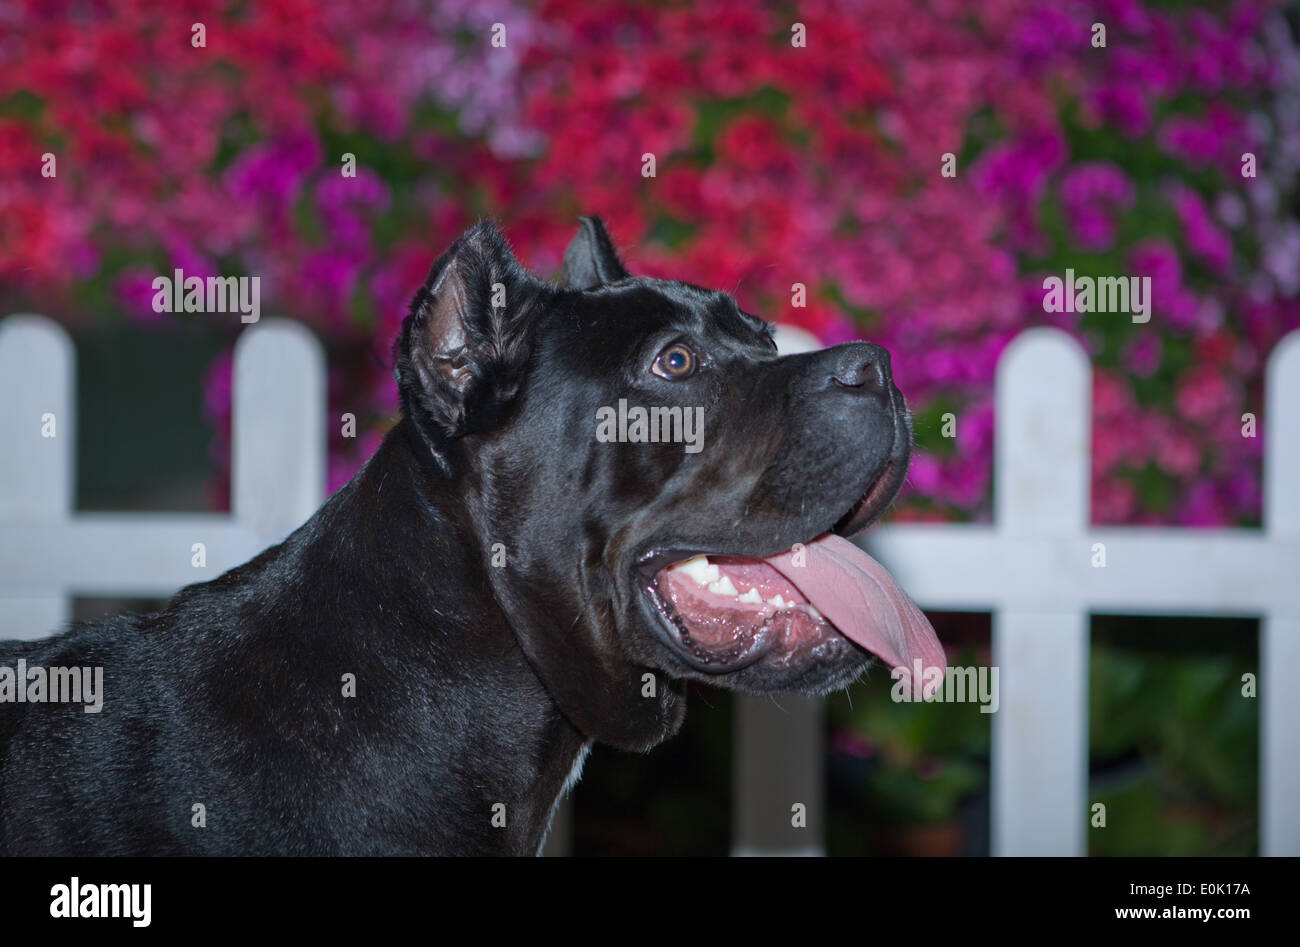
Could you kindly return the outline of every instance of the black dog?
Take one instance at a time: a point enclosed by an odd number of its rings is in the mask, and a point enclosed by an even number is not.
[[[643,751],[673,735],[683,718],[682,680],[698,679],[757,694],[792,689],[820,693],[851,683],[875,654],[905,669],[944,662],[932,631],[883,569],[842,538],[859,531],[891,501],[906,473],[911,423],[882,348],[864,343],[778,358],[769,326],[718,291],[627,275],[598,219],[584,219],[557,287],[524,271],[492,225],[476,225],[439,259],[414,302],[393,350],[404,415],[363,469],[286,541],[215,580],[185,588],[159,613],[83,624],[49,640],[0,644],[0,667],[103,667],[103,712],[68,703],[14,702],[15,673],[0,690],[0,854],[300,854],[537,853],[558,799],[576,778],[592,740]]]

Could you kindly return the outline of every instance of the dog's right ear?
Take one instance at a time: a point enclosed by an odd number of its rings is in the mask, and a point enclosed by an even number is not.
[[[566,250],[562,273],[559,279],[560,288],[585,290],[630,277],[618,256],[600,217],[580,217],[580,229]]]
[[[461,236],[434,265],[423,288],[417,293],[394,346],[395,375],[405,411],[436,444],[491,426],[518,391],[528,359],[529,339],[526,316],[540,296],[553,291],[521,267],[502,236],[491,223],[481,222]]]

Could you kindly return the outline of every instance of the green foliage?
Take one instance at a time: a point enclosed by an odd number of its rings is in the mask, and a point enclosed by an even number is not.
[[[952,818],[959,804],[986,783],[991,715],[982,713],[976,703],[894,702],[891,697],[892,683],[887,675],[878,669],[866,681],[828,699],[828,718],[832,725],[849,729],[864,738],[873,749],[875,765],[866,770],[862,787],[865,806],[885,822],[909,824],[941,822]],[[949,655],[950,664],[968,666],[980,663],[973,648]]]
[[[1119,646],[1103,640],[1093,643],[1090,676],[1090,745],[1095,774],[1089,801],[1107,806],[1107,828],[1089,830],[1090,850],[1099,855],[1246,855],[1257,854],[1258,728],[1256,700],[1243,696],[1242,674],[1257,672],[1257,663],[1239,644],[1252,638],[1243,628],[1217,636],[1233,653],[1153,651],[1149,646]],[[1203,636],[1240,623],[1202,621],[1191,632]],[[1185,637],[1169,622],[1166,637],[1172,642]],[[1107,773],[1106,761],[1120,761],[1116,772]]]

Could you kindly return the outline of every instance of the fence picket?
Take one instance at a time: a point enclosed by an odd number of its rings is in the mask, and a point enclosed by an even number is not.
[[[1300,855],[1300,691],[1284,678],[1300,661],[1300,378],[1300,331],[1284,339],[1270,359],[1262,429],[1265,439],[1264,530],[1090,527],[1088,518],[1089,366],[1077,344],[1055,329],[1034,329],[1015,340],[998,368],[994,525],[904,524],[872,530],[867,543],[923,607],[993,611],[995,662],[1001,667],[1002,707],[994,717],[992,847],[999,854],[1083,854],[1087,835],[1087,613],[1260,615],[1261,851]],[[0,320],[0,634],[0,638],[44,636],[64,622],[72,594],[165,594],[238,564],[300,525],[321,502],[325,468],[325,371],[320,346],[304,327],[269,319],[244,331],[235,354],[232,515],[77,513],[73,510],[74,434],[73,348],[61,327],[37,315]],[[817,704],[737,697],[734,852],[820,852],[824,815],[819,754],[821,717]],[[807,802],[810,828],[787,833],[790,804]],[[196,540],[208,544],[208,568],[197,574],[189,565],[188,547]],[[1105,543],[1107,567],[1091,567],[1092,543]],[[41,437],[41,418],[54,414],[57,437]],[[787,345],[807,344],[788,332]],[[565,850],[563,836],[547,850]]]
[[[993,618],[993,663],[1000,671],[1000,710],[993,715],[991,849],[996,855],[1078,855],[1084,852],[1084,815],[1087,774],[1087,620],[1082,610],[1068,602],[1036,607],[1005,601]],[[997,376],[995,402],[995,533],[1007,549],[1028,538],[1053,538],[1065,555],[1087,562],[1089,546],[1082,535],[1089,519],[1090,369],[1084,353],[1064,332],[1040,327],[1021,334],[1004,353]],[[985,566],[996,573],[999,588],[1009,588],[1021,581],[1019,557],[1003,555]],[[1047,567],[1068,565],[1048,559]]]
[[[1300,667],[1300,607],[1293,603],[1289,609],[1278,605],[1262,622],[1260,648],[1261,749],[1260,809],[1262,854],[1300,856],[1300,690],[1288,679],[1293,668]],[[1300,547],[1300,332],[1293,332],[1277,346],[1270,360],[1266,380],[1264,500],[1264,527],[1270,540]],[[1300,577],[1300,570],[1290,572],[1292,584]]]
[[[16,315],[0,322],[0,439],[0,524],[53,525],[64,522],[72,509],[74,493],[74,449],[77,435],[74,398],[75,352],[64,331],[50,319],[33,315]],[[0,602],[3,636],[34,640],[49,634],[68,620],[71,607],[56,575],[47,574],[19,587],[4,589]],[[25,555],[21,547],[10,550],[0,543],[0,577],[11,573],[10,558]]]

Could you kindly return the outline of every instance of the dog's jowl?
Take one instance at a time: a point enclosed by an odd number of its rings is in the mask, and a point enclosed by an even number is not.
[[[584,219],[555,284],[524,270],[492,225],[476,225],[439,258],[414,300],[393,351],[404,415],[361,471],[288,539],[213,581],[184,588],[159,612],[83,624],[41,642],[0,642],[0,667],[102,669],[97,714],[72,701],[0,700],[0,854],[365,854],[536,853],[544,839],[556,801],[593,741],[644,751],[671,736],[684,719],[683,681],[693,678],[756,694],[790,690],[821,693],[847,685],[876,657],[898,668],[943,666],[944,656],[928,623],[883,568],[849,541],[889,505],[907,472],[910,419],[883,348],[863,342],[779,358],[767,323],[745,312],[726,293],[628,274],[598,219]],[[622,436],[597,436],[597,418],[623,405]],[[634,436],[632,406],[645,408],[646,430]]]

